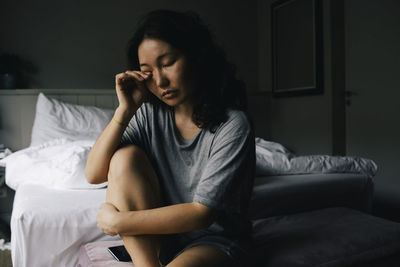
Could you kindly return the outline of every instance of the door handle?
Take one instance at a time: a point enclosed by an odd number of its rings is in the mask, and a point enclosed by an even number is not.
[[[346,90],[344,94],[345,94],[345,100],[346,106],[351,106],[351,97],[354,96],[358,95],[358,93],[354,91]]]
[[[345,93],[345,97],[350,97],[356,95],[358,95],[358,93],[354,91],[352,91],[346,90]]]

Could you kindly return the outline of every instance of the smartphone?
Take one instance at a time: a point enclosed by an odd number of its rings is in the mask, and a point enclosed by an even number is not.
[[[111,254],[117,261],[126,262],[130,262],[132,261],[130,256],[129,254],[123,245],[121,245],[119,246],[109,247],[108,250]]]

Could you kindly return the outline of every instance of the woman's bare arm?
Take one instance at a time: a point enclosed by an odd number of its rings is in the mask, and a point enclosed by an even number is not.
[[[89,153],[86,165],[85,171],[85,175],[89,183],[98,184],[107,181],[107,176],[110,162],[111,158],[116,150],[121,141],[122,136],[129,121],[132,116],[126,111],[119,108],[117,108],[114,114],[114,119],[121,123],[121,125],[114,121],[110,121],[99,137],[96,141]]]
[[[151,74],[138,71],[127,71],[123,73],[117,74],[115,79],[117,98],[118,96],[119,105],[114,114],[113,120],[108,124],[94,144],[88,156],[85,171],[85,175],[89,183],[97,184],[107,181],[107,177],[110,161],[113,155],[121,141],[122,136],[129,122],[134,114],[144,101],[148,92],[145,86],[145,81],[150,78]]]
[[[104,203],[100,208],[97,218],[98,225],[106,234],[113,235],[119,234],[124,235],[162,234],[168,234],[186,232],[195,230],[208,228],[214,220],[215,215],[213,209],[196,202],[171,205],[158,208],[142,210],[120,212],[111,203]]]

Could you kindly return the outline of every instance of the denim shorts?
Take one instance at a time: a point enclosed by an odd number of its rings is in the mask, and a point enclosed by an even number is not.
[[[167,235],[162,239],[160,254],[160,261],[165,265],[166,265],[187,249],[200,245],[209,245],[220,249],[233,259],[234,265],[235,267],[250,266],[251,258],[249,254],[251,250],[252,243],[250,238],[244,239],[233,238],[218,234],[208,234],[195,238],[190,238],[183,234],[175,234],[173,235]]]

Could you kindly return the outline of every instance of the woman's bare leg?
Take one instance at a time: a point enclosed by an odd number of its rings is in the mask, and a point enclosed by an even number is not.
[[[212,267],[230,267],[234,266],[233,259],[224,252],[218,248],[212,246],[206,245],[199,245],[188,249],[183,252],[179,255],[171,262],[166,267],[205,267],[203,266]]]
[[[108,179],[108,187],[106,195],[106,201],[111,203],[121,211],[140,210],[153,208],[161,206],[160,190],[157,177],[145,153],[138,147],[131,145],[117,150],[111,160],[110,165]],[[158,255],[159,255],[159,241],[157,236],[153,235],[143,235],[141,236],[121,236],[125,246],[131,257],[135,266],[141,267],[154,266],[160,266]]]

